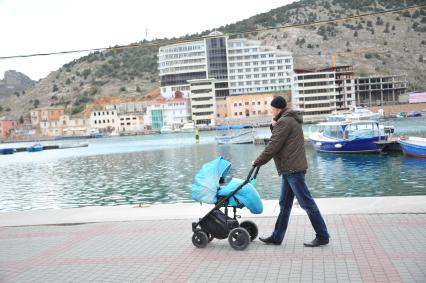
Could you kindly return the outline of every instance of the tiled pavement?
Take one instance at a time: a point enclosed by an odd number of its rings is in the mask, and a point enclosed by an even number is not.
[[[213,240],[205,249],[197,249],[191,243],[191,220],[153,220],[122,222],[112,222],[71,225],[60,225],[0,227],[0,282],[207,282],[426,282],[426,214],[371,214],[367,215],[325,215],[332,239],[328,246],[317,248],[305,248],[302,243],[314,237],[312,229],[307,216],[292,216],[285,240],[281,246],[267,246],[255,239],[245,251],[234,251],[225,240]],[[268,235],[273,228],[275,217],[255,218],[261,235]]]

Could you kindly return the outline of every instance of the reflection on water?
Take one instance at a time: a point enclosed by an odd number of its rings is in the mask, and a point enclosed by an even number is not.
[[[230,160],[232,164],[231,176],[245,179],[250,169],[251,163],[263,149],[264,145],[215,145],[214,140],[214,132],[201,132],[201,144],[195,144],[192,134],[161,135],[89,140],[89,147],[72,149],[52,150],[36,153],[18,153],[8,156],[0,156],[0,211],[7,211],[50,208],[59,208],[147,203],[190,202],[193,177],[204,163],[221,155]],[[397,154],[382,154],[342,155],[315,152],[311,146],[306,146],[309,166],[307,177],[309,187],[315,197],[372,196],[407,195],[426,195],[426,160],[410,158]],[[279,195],[280,181],[272,161],[260,169],[256,186],[263,199],[276,199]],[[267,129],[262,129],[260,134],[267,135]]]

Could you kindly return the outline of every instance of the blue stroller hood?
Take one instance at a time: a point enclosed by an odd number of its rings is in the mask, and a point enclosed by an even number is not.
[[[251,183],[248,183],[242,187],[235,195],[230,198],[229,205],[236,207],[238,206],[238,202],[242,204],[248,208],[252,214],[261,214],[263,211],[263,205],[260,197],[258,193],[254,187]],[[236,188],[244,182],[244,180],[236,178],[232,178],[228,184],[219,190],[218,195],[225,197],[232,193]]]
[[[244,182],[244,180],[233,178],[224,186],[220,186],[219,181],[221,177],[225,178],[229,172],[232,163],[220,157],[205,164],[204,164],[197,174],[196,174],[194,182],[192,186],[192,198],[197,201],[214,204],[218,201],[218,196],[225,197],[229,195],[240,185]],[[238,207],[239,203],[247,207],[251,213],[258,214],[262,213],[263,209],[263,205],[259,195],[252,183],[248,183],[243,187],[233,196],[229,199],[229,206]]]
[[[229,171],[231,167],[231,163],[222,157],[218,158],[204,164],[197,174],[196,174],[194,182],[192,186],[192,198],[197,201],[207,203],[215,204],[217,201],[217,191],[219,187],[219,181],[221,177],[225,178]]]

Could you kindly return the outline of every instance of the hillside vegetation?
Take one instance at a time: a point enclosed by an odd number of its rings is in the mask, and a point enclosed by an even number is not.
[[[412,6],[426,3],[419,0],[361,0],[357,1],[335,0],[302,0],[238,22],[217,28],[217,30],[227,33],[234,37],[243,37],[260,40],[264,44],[293,52],[295,68],[310,68],[331,66],[333,54],[338,64],[353,64],[357,75],[390,74],[407,73],[409,82],[409,90],[426,90],[426,58],[423,58],[426,48],[426,8],[394,13],[384,14],[325,24],[294,28],[275,28],[287,25],[313,22]],[[44,106],[64,106],[68,114],[77,114],[82,112],[87,104],[92,104],[102,96],[119,96],[123,98],[143,97],[159,88],[157,62],[158,47],[144,47],[110,50],[103,52],[96,52],[66,64],[20,94],[7,97],[0,95],[1,115],[10,114],[19,117],[33,108]],[[198,38],[212,31],[208,30],[195,35],[187,35],[185,39]],[[155,40],[160,43],[171,39]],[[262,31],[254,30],[273,28]]]

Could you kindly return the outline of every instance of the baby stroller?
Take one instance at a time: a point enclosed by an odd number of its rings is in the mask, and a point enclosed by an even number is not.
[[[263,210],[262,202],[259,195],[254,186],[259,169],[259,167],[252,167],[249,174],[245,180],[227,177],[231,167],[231,163],[222,157],[220,157],[205,164],[196,175],[192,188],[192,198],[197,201],[214,204],[216,205],[203,217],[197,222],[192,222],[192,232],[193,230],[192,243],[199,248],[203,248],[214,239],[223,239],[227,238],[231,247],[237,250],[243,250],[258,236],[258,229],[256,224],[251,221],[244,221],[239,223],[237,219],[241,217],[236,214],[237,208],[247,207],[253,214],[260,214]],[[228,210],[231,206],[233,210],[233,217],[228,216]],[[224,207],[224,212],[220,209]]]

